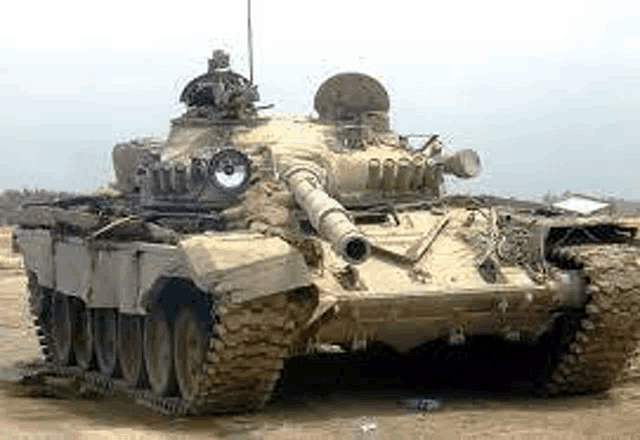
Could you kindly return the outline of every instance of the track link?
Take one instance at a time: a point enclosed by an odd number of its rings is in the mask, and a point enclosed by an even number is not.
[[[637,349],[640,341],[640,249],[631,245],[617,244],[607,245],[580,245],[564,247],[561,251],[560,258],[580,267],[587,280],[587,292],[589,300],[582,313],[577,316],[576,330],[572,337],[564,344],[564,350],[546,382],[546,390],[550,395],[583,393],[604,391],[609,388],[620,378],[638,353]]]

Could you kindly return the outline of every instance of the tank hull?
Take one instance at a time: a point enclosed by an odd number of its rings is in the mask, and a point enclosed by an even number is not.
[[[322,261],[320,267],[310,267],[299,249],[279,237],[271,237],[249,231],[199,234],[186,237],[175,245],[143,242],[117,242],[56,235],[44,229],[18,229],[14,235],[24,254],[26,267],[36,275],[41,286],[80,299],[89,308],[111,308],[126,314],[145,315],[171,279],[190,280],[203,294],[222,299],[230,304],[239,304],[277,293],[312,287],[319,303],[306,324],[300,338],[326,343],[344,343],[356,340],[385,342],[399,352],[405,352],[432,339],[447,338],[454,343],[463,342],[465,336],[483,334],[515,339],[534,340],[547,329],[555,310],[564,307],[580,307],[586,299],[580,297],[577,281],[568,276],[535,282],[523,267],[509,266],[498,268],[493,280],[484,279],[476,252],[457,235],[469,212],[463,209],[453,209],[446,215],[418,212],[401,216],[400,223],[393,226],[367,225],[361,227],[374,244],[373,257],[355,267],[345,263],[330,242],[321,241]],[[415,253],[416,245],[425,245],[425,236],[429,246],[413,261],[407,255]]]

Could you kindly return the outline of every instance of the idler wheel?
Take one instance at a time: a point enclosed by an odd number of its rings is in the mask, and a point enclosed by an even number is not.
[[[205,359],[207,340],[206,323],[202,322],[198,315],[192,306],[186,305],[181,308],[175,323],[174,334],[174,364],[178,386],[183,398],[189,400],[193,398],[198,391],[197,387],[198,377]]]
[[[77,364],[85,371],[91,369],[93,358],[93,350],[92,311],[87,309],[83,301],[77,298],[72,298],[70,302],[72,317],[73,315],[73,329],[72,344]]]
[[[112,309],[95,309],[93,317],[94,323],[94,339],[96,358],[99,371],[104,375],[109,377],[116,375],[117,359],[117,331],[118,318],[116,310]]]
[[[69,299],[66,295],[55,292],[52,298],[52,335],[55,347],[54,354],[54,360],[62,366],[71,364],[72,344],[72,325],[70,305]]]
[[[118,331],[118,355],[120,368],[123,377],[130,387],[137,387],[143,380],[144,366],[143,343],[144,343],[143,326],[143,318],[138,316],[126,315],[120,315]]]
[[[144,327],[144,347],[145,365],[149,380],[149,384],[152,390],[156,395],[161,397],[173,395],[176,391],[176,380],[174,371],[172,333],[172,326],[161,305],[156,304],[147,318]]]

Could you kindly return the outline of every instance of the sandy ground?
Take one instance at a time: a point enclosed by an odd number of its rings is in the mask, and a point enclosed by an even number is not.
[[[8,229],[0,230],[0,262],[11,261],[0,268],[0,369],[3,373],[0,382],[0,438],[81,439],[151,439],[216,438],[283,439],[332,438],[337,439],[456,438],[583,438],[587,437],[640,438],[640,380],[630,380],[604,394],[578,397],[547,399],[534,397],[519,387],[500,379],[502,373],[480,369],[470,381],[458,380],[447,383],[432,381],[428,387],[418,388],[401,384],[399,379],[407,374],[421,376],[429,374],[429,369],[391,361],[296,360],[289,363],[287,383],[283,399],[259,414],[181,419],[169,419],[155,414],[124,399],[85,400],[58,398],[26,397],[23,388],[11,381],[12,365],[38,357],[37,342],[29,325],[24,298],[26,281],[17,261],[10,253]],[[406,408],[407,398],[435,398],[441,406],[437,411],[425,412]],[[483,382],[483,387],[468,385]]]

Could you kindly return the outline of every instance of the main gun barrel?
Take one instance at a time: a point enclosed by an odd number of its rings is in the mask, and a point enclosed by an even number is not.
[[[288,175],[287,181],[297,203],[302,207],[309,217],[311,224],[322,237],[331,243],[335,251],[351,264],[359,264],[365,262],[369,256],[371,247],[368,239],[351,221],[344,207],[337,201],[328,195],[313,172],[305,169],[298,169]]]

